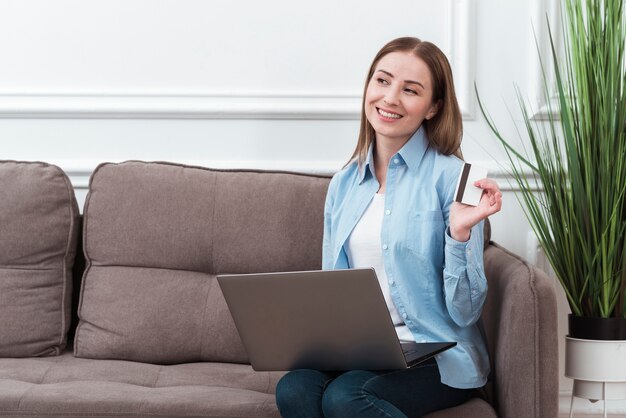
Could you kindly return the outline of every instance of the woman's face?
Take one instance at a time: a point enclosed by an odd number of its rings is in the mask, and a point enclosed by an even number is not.
[[[365,100],[365,115],[375,131],[377,141],[382,140],[398,141],[402,143],[406,142],[420,126],[424,120],[432,118],[438,110],[438,105],[433,102],[432,78],[429,69],[423,60],[408,52],[393,52],[386,55],[377,63],[374,73],[367,86]]]

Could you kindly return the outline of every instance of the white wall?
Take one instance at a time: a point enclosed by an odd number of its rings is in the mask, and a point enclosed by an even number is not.
[[[76,0],[0,0],[0,51],[4,52],[0,72],[0,158],[43,160],[58,164],[69,173],[82,199],[90,172],[99,162],[131,159],[175,161],[217,167],[253,167],[331,172],[341,167],[353,150],[357,133],[360,102],[365,74],[375,52],[387,41],[397,36],[412,35],[435,42],[448,54],[454,69],[457,92],[465,121],[464,153],[467,160],[493,166],[492,176],[501,177],[497,163],[502,161],[502,153],[478,112],[474,92],[475,80],[494,118],[506,132],[513,132],[511,120],[502,103],[515,104],[512,84],[529,85],[533,53],[530,21],[542,2],[511,1],[504,4],[495,0],[398,1],[384,3],[352,0],[340,2],[325,0],[305,3],[283,0],[218,2],[195,0],[80,1]],[[495,238],[514,251],[525,254],[527,224],[507,221],[520,216],[514,196],[507,195],[504,212],[493,217]]]
[[[82,202],[90,173],[99,162],[131,159],[172,161],[215,167],[249,167],[331,173],[340,168],[350,155],[356,142],[361,95],[365,74],[374,54],[386,41],[399,36],[417,36],[437,43],[451,59],[464,120],[463,152],[467,161],[488,165],[506,192],[503,212],[492,217],[494,239],[520,255],[533,257],[535,244],[504,172],[498,166],[504,162],[502,150],[489,132],[477,106],[474,91],[475,81],[491,114],[507,137],[516,138],[513,119],[507,108],[516,109],[514,83],[539,108],[537,61],[531,22],[535,24],[540,45],[545,48],[544,12],[555,8],[556,0],[447,0],[443,1],[411,0],[384,2],[365,0],[298,2],[283,0],[217,2],[204,0],[56,0],[0,0],[0,159],[42,160],[58,164],[69,173]],[[563,378],[562,391],[568,394],[568,382]]]
[[[191,162],[213,166],[253,166],[334,172],[348,158],[354,145],[364,76],[373,55],[384,42],[400,35],[418,35],[439,44],[449,55],[454,66],[459,97],[468,126],[467,143],[473,142],[469,130],[477,112],[472,90],[477,65],[476,28],[484,25],[481,12],[472,1],[402,1],[383,6],[374,2],[346,1],[338,3],[328,0],[306,3],[282,0],[215,2],[197,0],[89,1],[4,0],[0,2],[0,49],[3,53],[3,64],[0,68],[0,135],[2,158],[39,159],[56,162],[69,171],[78,186],[84,186],[84,178],[98,162],[134,158]],[[480,149],[470,144],[464,148],[468,159],[484,159]]]

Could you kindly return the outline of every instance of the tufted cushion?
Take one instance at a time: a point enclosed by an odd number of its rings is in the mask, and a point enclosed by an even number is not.
[[[249,365],[214,363],[193,363],[169,366],[162,366],[125,361],[80,359],[68,352],[59,357],[24,359],[0,359],[0,414],[39,416],[119,416],[132,417],[136,416],[239,417],[278,417],[274,396],[274,388],[282,373],[254,372]]]
[[[68,178],[58,167],[43,163],[31,162],[0,161],[0,319],[0,357],[18,357],[56,355],[65,347],[70,320],[72,273],[78,230],[78,209],[73,190]]]
[[[246,354],[215,278],[215,274],[320,269],[321,261],[324,198],[330,178],[288,173],[214,170],[163,163],[126,162],[121,164],[105,164],[98,167],[92,176],[85,208],[83,238],[87,267],[83,282],[79,312],[80,321],[75,338],[75,355],[80,357],[122,359],[165,364],[199,361],[248,362]]]

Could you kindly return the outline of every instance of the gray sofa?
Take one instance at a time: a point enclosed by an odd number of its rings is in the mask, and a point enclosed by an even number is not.
[[[100,165],[92,174],[82,220],[70,181],[59,168],[43,163],[0,161],[0,391],[0,416],[111,417],[165,416],[240,417],[279,417],[274,400],[274,388],[282,373],[253,372],[216,281],[215,274],[320,269],[324,198],[330,177],[277,172],[212,170],[166,163],[130,162]],[[553,284],[544,274],[493,242],[487,242],[484,257],[490,291],[481,320],[492,361],[492,377],[481,398],[428,417],[556,417],[558,396],[556,306]]]

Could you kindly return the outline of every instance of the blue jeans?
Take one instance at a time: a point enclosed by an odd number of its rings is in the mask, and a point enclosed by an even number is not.
[[[433,359],[412,368],[398,371],[379,372],[375,371],[351,371],[343,373],[332,373],[313,370],[297,370],[287,373],[279,382],[276,389],[276,401],[279,410],[283,418],[320,418],[379,417],[383,418],[408,417],[420,417],[431,412],[459,405],[475,395],[475,389],[456,389],[441,383],[438,367]]]

